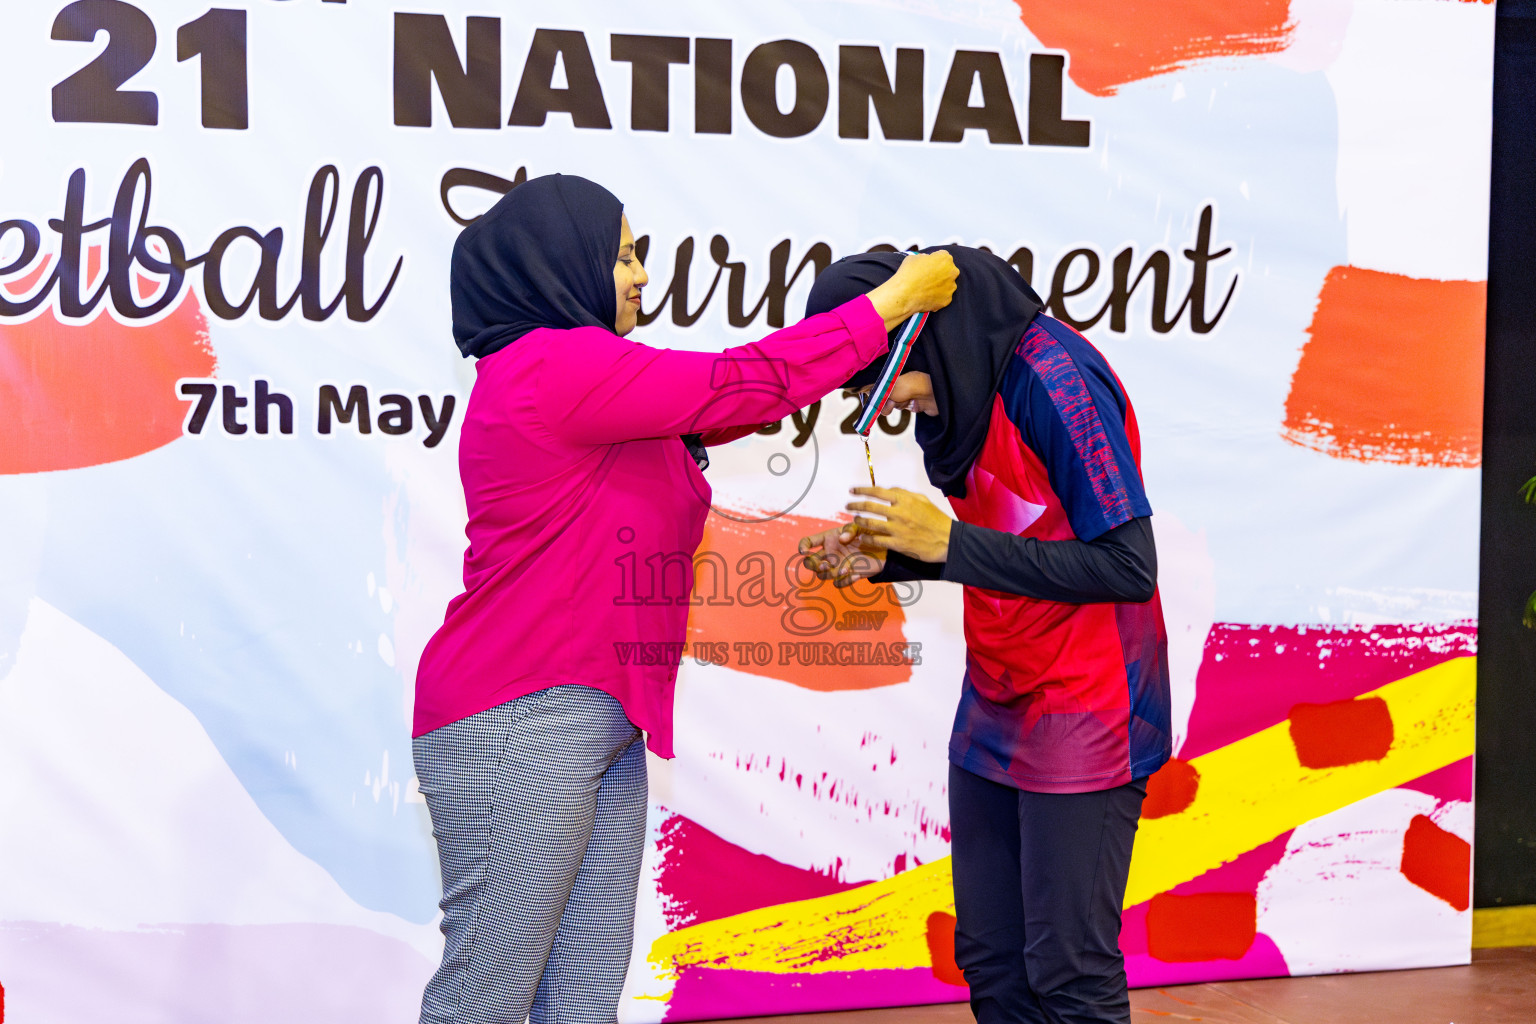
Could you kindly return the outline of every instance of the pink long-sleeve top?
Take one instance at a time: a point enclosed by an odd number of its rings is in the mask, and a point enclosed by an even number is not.
[[[684,642],[694,553],[702,536],[711,490],[678,435],[699,432],[712,444],[740,437],[818,399],[888,350],[884,323],[866,296],[830,311],[718,355],[649,348],[599,328],[537,329],[479,362],[463,425],[458,459],[469,512],[463,588],[421,656],[417,675],[413,735],[417,736],[531,692],[564,683],[592,686],[615,696],[658,756],[673,757],[672,710],[678,658],[627,645]],[[683,586],[651,595],[648,556],[677,556],[658,577],[671,581],[680,568]]]

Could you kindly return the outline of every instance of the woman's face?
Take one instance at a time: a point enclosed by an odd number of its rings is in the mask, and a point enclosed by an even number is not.
[[[639,314],[642,288],[650,280],[634,250],[634,238],[627,217],[621,215],[621,237],[614,270],[616,301],[615,333],[623,337],[635,328]]]

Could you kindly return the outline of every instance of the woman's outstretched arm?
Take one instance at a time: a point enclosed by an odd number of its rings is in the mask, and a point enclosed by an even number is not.
[[[899,323],[913,312],[943,307],[953,293],[956,272],[947,252],[910,257],[890,281],[828,313],[810,317],[758,341],[714,354],[652,348],[625,340],[595,327],[568,332],[566,345],[546,351],[534,382],[535,404],[547,427],[561,438],[578,443],[599,444],[759,425],[780,419],[820,398],[888,350],[887,324]]]

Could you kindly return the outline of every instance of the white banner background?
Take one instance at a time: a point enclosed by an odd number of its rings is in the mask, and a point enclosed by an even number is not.
[[[500,129],[455,128],[434,84],[431,128],[396,125],[394,10],[370,2],[248,2],[249,128],[202,128],[201,58],[176,61],[177,30],[205,13],[203,4],[143,0],[158,45],[123,89],[155,93],[157,125],[56,122],[52,91],[108,45],[49,38],[64,4],[8,4],[0,37],[0,216],[36,226],[41,251],[22,262],[25,228],[0,237],[0,286],[11,303],[48,290],[35,309],[0,318],[0,537],[0,986],[15,1021],[409,1020],[440,949],[431,829],[413,781],[408,732],[416,658],[457,588],[464,513],[453,454],[473,370],[452,347],[446,282],[456,225],[438,196],[447,171],[579,173],[609,186],[649,245],[649,311],[668,289],[679,247],[692,238],[690,313],[710,290],[716,234],[742,270],[747,311],[769,285],[770,250],[788,239],[791,271],[817,242],[833,254],[952,241],[1030,254],[1042,295],[1074,249],[1096,254],[1097,280],[1076,255],[1053,291],[1053,313],[1086,320],[1110,298],[1115,254],[1169,254],[1171,313],[1192,288],[1202,211],[1211,212],[1204,307],[1154,331],[1150,274],[1130,298],[1123,331],[1107,316],[1085,331],[1114,364],[1137,408],[1159,543],[1181,755],[1212,788],[1230,765],[1267,767],[1256,737],[1284,735],[1290,707],[1385,693],[1392,747],[1331,770],[1280,767],[1286,798],[1178,808],[1143,826],[1136,870],[1149,872],[1125,939],[1133,984],[1465,961],[1471,920],[1454,875],[1471,833],[1470,712],[1478,524],[1477,418],[1444,396],[1480,392],[1493,8],[1444,0],[1296,0],[1288,6],[1163,4],[1173,56],[1115,62],[1105,39],[1146,27],[1112,2],[1078,20],[1011,0],[624,4],[436,3],[463,58],[467,17],[500,17]],[[930,916],[946,909],[945,754],[963,655],[957,590],[936,584],[871,638],[921,643],[910,679],[873,678],[841,690],[838,671],[780,665],[778,634],[711,632],[743,620],[696,621],[690,640],[773,643],[773,665],[684,663],[675,762],[652,762],[653,827],[624,1019],[634,1021],[956,998]],[[198,256],[232,226],[283,232],[271,296],[285,301],[301,280],[307,194],[324,167],[336,167],[335,223],[310,272],[322,306],[342,287],[350,223],[378,216],[347,303],[322,318],[213,315],[201,268],[163,314],[135,322],[105,299],[75,318],[57,279],[71,174],[83,170],[83,223],[109,218],[130,166],[143,157],[153,180],[132,202]],[[925,140],[958,52],[997,53],[1027,138],[1031,54],[1066,56],[1062,117],[1089,122],[1087,147],[994,143],[978,128],[956,143],[839,137],[839,45],[921,49]],[[710,474],[721,507],[783,510],[809,484],[790,516],[745,533],[714,519],[704,545],[738,555],[809,519],[833,520],[866,470],[859,442],[837,428],[850,406],[831,395],[802,446],[796,423],[720,454]],[[734,113],[729,134],[696,134],[693,65],[671,69],[668,131],[631,129],[632,64],[609,59],[614,34],[732,40]],[[862,935],[862,953],[782,956],[731,940],[733,915],[805,898],[868,901],[859,884],[893,885],[907,908]],[[612,128],[505,126],[536,29],[583,32]],[[770,138],[743,111],[738,76],[753,48],[783,38],[808,44],[831,79],[827,114],[802,138]],[[213,378],[252,399],[258,378],[293,399],[293,434],[228,433],[218,404],[199,434],[178,437],[189,406],[173,390],[181,378]],[[416,410],[409,433],[316,432],[320,385],[405,396]],[[715,350],[768,332],[767,314],[732,328],[725,274],[695,324],[677,327],[669,305],[634,337],[651,345]],[[881,483],[925,487],[911,429],[871,439]],[[1232,924],[1191,897],[1248,893],[1237,946],[1184,941]],[[220,281],[237,303],[258,270],[256,241],[231,244]],[[114,263],[105,226],[85,232],[81,295]],[[417,399],[458,399],[446,437],[430,448]],[[811,949],[828,927],[810,904],[777,949]],[[717,921],[690,961],[669,933]],[[459,187],[453,209],[477,213],[494,195]],[[373,200],[354,212],[354,187],[379,167]],[[1183,828],[1215,836],[1209,855],[1188,853]],[[788,319],[802,312],[809,270],[787,292]],[[1284,661],[1287,637],[1310,637],[1308,662]],[[794,106],[793,76],[779,72],[779,109]],[[790,458],[783,478],[762,471],[774,452]]]

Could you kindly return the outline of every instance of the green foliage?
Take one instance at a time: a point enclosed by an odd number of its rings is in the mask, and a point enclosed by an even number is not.
[[[1523,484],[1518,492],[1525,502],[1531,504],[1536,504],[1536,477],[1532,477]]]

